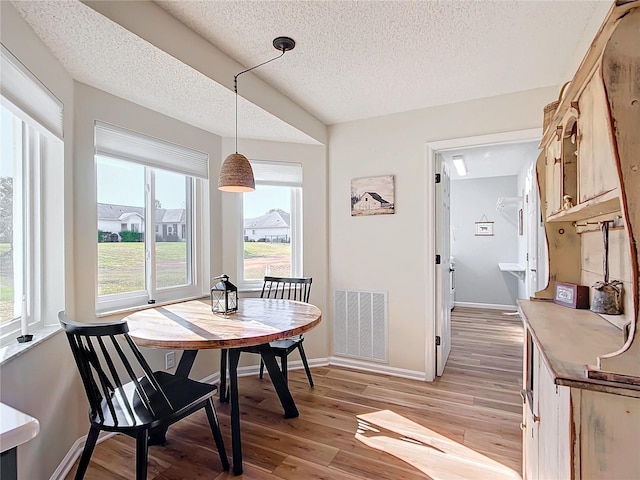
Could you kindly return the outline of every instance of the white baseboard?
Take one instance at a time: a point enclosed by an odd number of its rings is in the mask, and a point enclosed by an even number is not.
[[[454,302],[454,306],[476,308],[489,309],[500,310],[517,311],[518,309],[517,305],[488,304],[481,303],[461,302]]]
[[[242,377],[254,375],[259,375],[259,364],[256,365],[247,366],[243,367],[239,367],[237,373],[238,377]],[[330,363],[328,358],[318,358],[316,359],[307,359],[310,368],[324,366],[328,366]],[[304,368],[303,364],[301,360],[297,360],[293,361],[288,361],[287,366],[289,371],[302,369]],[[215,373],[212,377],[216,377],[218,379],[215,381],[219,381],[219,373]],[[266,374],[266,367],[265,372]]]
[[[75,463],[82,453],[86,442],[87,437],[86,435],[75,441],[72,446],[61,462],[51,476],[49,480],[64,480],[67,475]],[[102,431],[99,435],[97,442],[99,444],[111,437],[117,435],[117,433],[111,432],[106,432]]]
[[[425,380],[425,372],[404,369],[392,367],[374,362],[369,362],[342,357],[336,357],[334,356],[329,358],[329,365],[349,368],[376,373],[381,373],[397,377],[423,381]]]

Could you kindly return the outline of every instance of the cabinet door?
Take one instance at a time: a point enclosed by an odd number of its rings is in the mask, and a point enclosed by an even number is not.
[[[527,330],[525,333],[524,352],[523,379],[523,402],[524,400],[522,429],[523,433],[523,480],[536,480],[538,476],[538,422],[536,397],[538,388],[538,377],[537,373],[539,368],[537,364],[538,360],[537,349],[533,343],[531,333]]]
[[[531,342],[529,337],[525,351],[526,364],[525,369],[525,388],[531,392],[526,396],[523,414],[523,480],[562,480],[571,479],[570,407],[570,388],[556,385],[543,360],[537,347]]]
[[[535,480],[539,478],[538,473],[538,423],[534,417],[531,404],[525,403],[524,407],[523,438],[523,480]]]
[[[579,124],[579,134],[580,138],[578,154],[579,162],[579,202],[583,202],[614,189],[618,186],[617,171],[615,167],[613,148],[610,135],[611,128],[607,106],[607,101],[599,69],[591,79],[582,93],[579,100],[580,119]]]
[[[559,480],[571,478],[570,436],[570,388],[556,385],[542,358],[538,355],[538,370],[537,401],[539,420],[538,425],[538,479],[543,480]]]

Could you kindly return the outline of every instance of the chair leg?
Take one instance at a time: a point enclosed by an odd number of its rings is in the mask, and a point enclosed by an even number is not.
[[[264,363],[262,359],[262,357],[260,357],[260,367],[259,378],[262,379],[263,377],[264,367]]]
[[[210,398],[205,406],[205,409],[213,436],[217,447],[221,462],[224,471],[228,471],[230,467],[225,448],[214,404]]]
[[[147,474],[148,445],[148,430],[141,430],[137,432],[136,439],[136,480],[146,480]]]
[[[83,479],[87,469],[100,432],[100,431],[97,427],[91,426],[89,431],[87,437],[83,451],[75,477],[75,480],[81,480]]]
[[[299,350],[300,355],[309,383],[312,388],[314,387],[314,384],[311,373],[304,350],[302,342],[297,343],[297,347]]]

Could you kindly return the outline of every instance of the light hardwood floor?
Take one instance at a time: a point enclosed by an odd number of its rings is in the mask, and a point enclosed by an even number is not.
[[[309,387],[303,370],[290,372],[289,384],[300,412],[300,418],[285,420],[268,378],[246,377],[240,379],[242,436],[245,472],[241,479],[345,480],[350,479],[378,480],[439,479],[484,479],[519,478],[521,470],[521,398],[522,327],[519,317],[505,315],[501,312],[457,307],[452,318],[452,350],[444,375],[431,383],[410,380],[334,367],[313,368],[315,389]],[[150,447],[148,478],[157,480],[210,478],[215,479],[235,478],[222,471],[203,411],[174,425],[169,431],[167,445]],[[118,434],[97,446],[85,479],[131,479],[134,475],[135,452],[133,439]],[[229,453],[230,447],[228,405],[216,404]],[[73,479],[75,467],[66,478]]]

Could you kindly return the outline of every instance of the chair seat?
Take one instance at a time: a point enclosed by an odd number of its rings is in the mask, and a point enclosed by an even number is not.
[[[277,350],[285,351],[288,353],[297,347],[297,345],[303,340],[300,338],[291,338],[270,342],[270,345],[272,349],[276,350],[276,353],[278,353]]]
[[[97,414],[90,415],[91,422],[105,430],[112,430],[123,431],[127,429],[136,430],[141,427],[154,428],[163,425],[168,425],[188,414],[189,410],[198,410],[217,390],[217,386],[206,384],[182,377],[178,377],[163,371],[158,371],[152,373],[170,402],[170,406],[161,393],[152,388],[147,378],[141,378],[140,383],[147,393],[154,413],[149,412],[142,402],[133,382],[123,385],[124,394],[129,401],[122,402],[121,393],[116,390],[112,398],[115,413],[114,417],[105,399],[101,402],[104,415],[103,421]],[[125,405],[134,405],[133,415]]]

